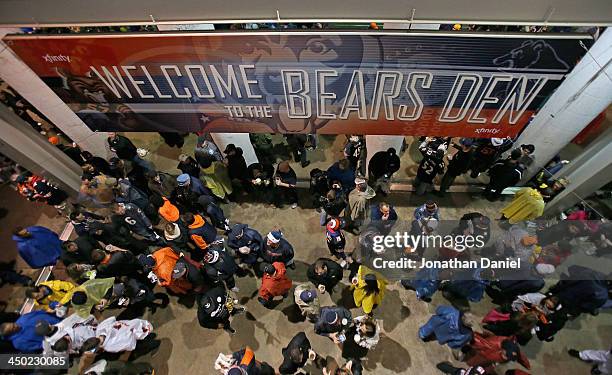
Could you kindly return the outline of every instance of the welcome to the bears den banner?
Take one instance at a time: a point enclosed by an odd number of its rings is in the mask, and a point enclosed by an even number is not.
[[[318,32],[199,33],[91,35],[8,36],[6,42],[92,130],[104,131],[219,132],[297,132],[329,134],[376,134],[481,137],[515,136],[585,53],[581,40],[587,47],[593,44],[589,36],[540,34],[506,35],[396,33],[390,32]]]

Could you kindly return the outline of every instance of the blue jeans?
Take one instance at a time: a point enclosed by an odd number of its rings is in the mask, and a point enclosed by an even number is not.
[[[136,155],[132,160],[132,162],[142,168],[146,171],[150,171],[155,172],[155,170],[153,166],[150,162],[143,159]]]

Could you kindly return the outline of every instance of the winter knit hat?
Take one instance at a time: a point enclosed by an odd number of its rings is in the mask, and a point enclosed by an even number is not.
[[[275,230],[268,233],[267,238],[270,242],[275,243],[279,243],[282,237],[283,237],[283,233],[279,230]]]
[[[175,223],[172,223],[173,230],[171,232],[166,229],[164,231],[164,235],[166,239],[166,240],[170,241],[175,239],[179,237],[181,234],[179,225]]]
[[[337,322],[338,318],[338,316],[336,312],[332,311],[326,311],[323,317],[325,323],[329,324],[333,324]]]

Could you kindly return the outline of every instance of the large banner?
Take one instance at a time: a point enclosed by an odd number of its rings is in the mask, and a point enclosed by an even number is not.
[[[515,136],[585,53],[581,41],[588,47],[592,42],[590,37],[570,35],[527,34],[523,35],[421,34],[382,32],[335,32],[200,33],[38,36],[15,36],[6,38],[7,43],[92,130],[102,131],[219,132],[260,132],[342,134],[374,134],[485,137]]]

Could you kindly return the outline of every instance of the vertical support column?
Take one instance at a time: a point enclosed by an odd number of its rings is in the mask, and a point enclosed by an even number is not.
[[[81,149],[86,150],[95,155],[106,158],[110,155],[106,145],[107,133],[92,132],[82,121],[24,62],[20,60],[6,44],[0,40],[0,77],[51,121],[57,127],[77,144]],[[12,30],[0,29],[0,38]]]
[[[258,162],[258,159],[256,155],[248,133],[209,133],[222,153],[228,144],[233,144],[237,147],[240,147],[243,151],[243,155],[247,165]]]
[[[612,155],[612,129],[609,129],[602,134],[590,145],[586,148],[580,156],[559,172],[559,176],[565,176],[569,182],[568,186],[550,202],[546,205],[545,211],[550,214],[556,214],[568,208],[577,203],[582,199],[587,197],[600,188],[612,180],[612,160],[609,155]]]
[[[385,151],[390,148],[395,148],[399,156],[401,150],[404,139],[404,136],[397,136],[375,135],[366,135],[366,147],[367,151],[366,170],[366,175],[368,174],[368,170],[367,170],[370,160],[374,154],[380,151]]]
[[[51,144],[28,124],[3,105],[0,105],[0,152],[33,173],[47,177],[62,187],[68,193],[74,196],[78,193],[81,181],[80,176],[81,171],[78,165],[60,150]]]
[[[598,115],[612,103],[612,54],[612,29],[608,28],[602,33],[600,37],[548,100],[517,140],[516,144],[534,144],[536,148],[535,155],[536,159],[534,165],[523,177],[523,181],[527,181],[549,161]]]

